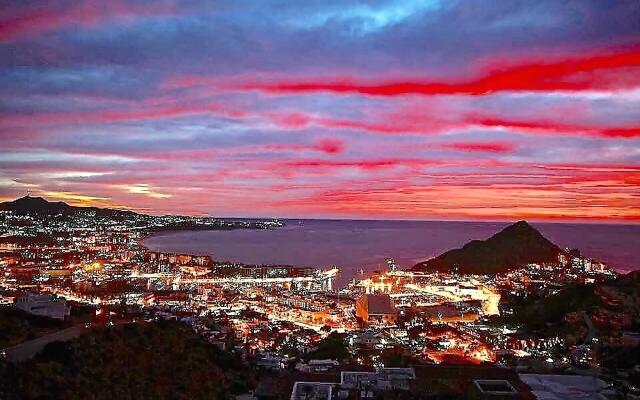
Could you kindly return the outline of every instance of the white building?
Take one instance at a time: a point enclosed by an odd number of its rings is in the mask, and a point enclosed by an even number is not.
[[[326,372],[338,366],[339,362],[335,360],[329,359],[317,360],[319,359],[311,359],[308,364],[300,363],[296,364],[296,369],[302,372],[315,372],[313,373],[322,372]]]
[[[609,386],[602,380],[592,376],[562,375],[528,374],[519,374],[520,379],[531,388],[532,393],[537,399],[552,400],[571,400],[575,399],[592,400],[606,400],[605,392],[610,392]]]
[[[13,305],[17,308],[29,313],[35,315],[64,320],[70,313],[70,307],[68,307],[65,299],[56,297],[56,296],[44,294],[25,294],[27,295],[15,297]]]
[[[400,389],[409,390],[410,381],[415,380],[415,372],[413,368],[380,368],[375,371],[377,372],[341,371],[341,378],[340,387],[346,389],[359,389],[365,387],[378,390]]]

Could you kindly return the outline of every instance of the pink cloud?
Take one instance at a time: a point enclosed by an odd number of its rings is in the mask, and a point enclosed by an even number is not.
[[[49,31],[78,27],[89,28],[106,21],[125,21],[147,16],[173,15],[173,9],[171,4],[164,1],[155,1],[150,5],[139,4],[117,0],[110,1],[87,1],[67,6],[60,6],[60,3],[39,3],[11,10],[0,23],[0,42],[7,42],[16,40]]]
[[[340,94],[356,94],[376,96],[421,95],[483,95],[491,93],[507,91],[531,91],[535,92],[605,90],[613,90],[633,88],[640,85],[640,52],[634,51],[619,53],[596,54],[585,56],[570,55],[565,58],[551,61],[531,60],[515,65],[505,60],[495,60],[482,67],[479,77],[466,81],[440,81],[442,82],[398,78],[381,81],[365,82],[357,81],[350,78],[335,78],[327,77],[315,79],[285,80],[273,82],[253,82],[238,84],[229,88],[239,90],[254,90],[277,94],[300,94],[321,92]]]
[[[453,143],[447,143],[441,144],[442,148],[464,152],[472,152],[495,153],[509,153],[513,151],[516,147],[515,143],[509,142],[457,142]]]

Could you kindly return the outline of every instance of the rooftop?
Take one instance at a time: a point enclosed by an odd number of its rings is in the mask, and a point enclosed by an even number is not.
[[[396,312],[395,307],[389,295],[385,294],[367,294],[366,297],[367,310],[369,314],[391,314]]]

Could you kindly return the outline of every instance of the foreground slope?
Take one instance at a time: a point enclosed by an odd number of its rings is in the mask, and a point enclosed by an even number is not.
[[[72,324],[69,322],[30,314],[17,308],[5,306],[0,306],[0,348],[6,348],[27,340],[30,340],[42,335],[67,328]]]
[[[244,392],[253,382],[253,373],[237,359],[207,343],[183,323],[162,321],[157,323],[139,324],[102,328],[65,343],[59,342],[50,344],[32,360],[17,364],[0,363],[0,398],[13,399],[108,399],[224,399],[232,397],[234,393]]]
[[[414,266],[414,270],[422,270],[446,272],[457,268],[459,273],[468,274],[492,274],[504,272],[511,269],[533,263],[548,263],[557,261],[561,249],[551,242],[525,221],[521,221],[509,226],[486,240],[473,240],[461,248],[448,251],[437,257]]]
[[[551,338],[561,338],[569,350],[576,345],[587,345],[591,349],[588,354],[595,355],[603,371],[610,376],[640,385],[640,373],[635,369],[640,359],[640,346],[634,344],[636,334],[640,329],[640,271],[634,271],[620,277],[591,285],[572,285],[551,296],[532,299],[514,298],[508,299],[514,311],[511,315],[495,316],[489,323],[497,327],[507,325],[518,328],[520,334],[526,337]]]

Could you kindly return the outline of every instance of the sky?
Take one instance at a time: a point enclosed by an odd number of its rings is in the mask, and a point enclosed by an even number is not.
[[[640,223],[640,1],[554,1],[385,1],[167,1],[4,1],[0,6],[0,201],[31,194],[74,204],[128,208],[144,212],[223,216],[376,219],[531,220]]]

